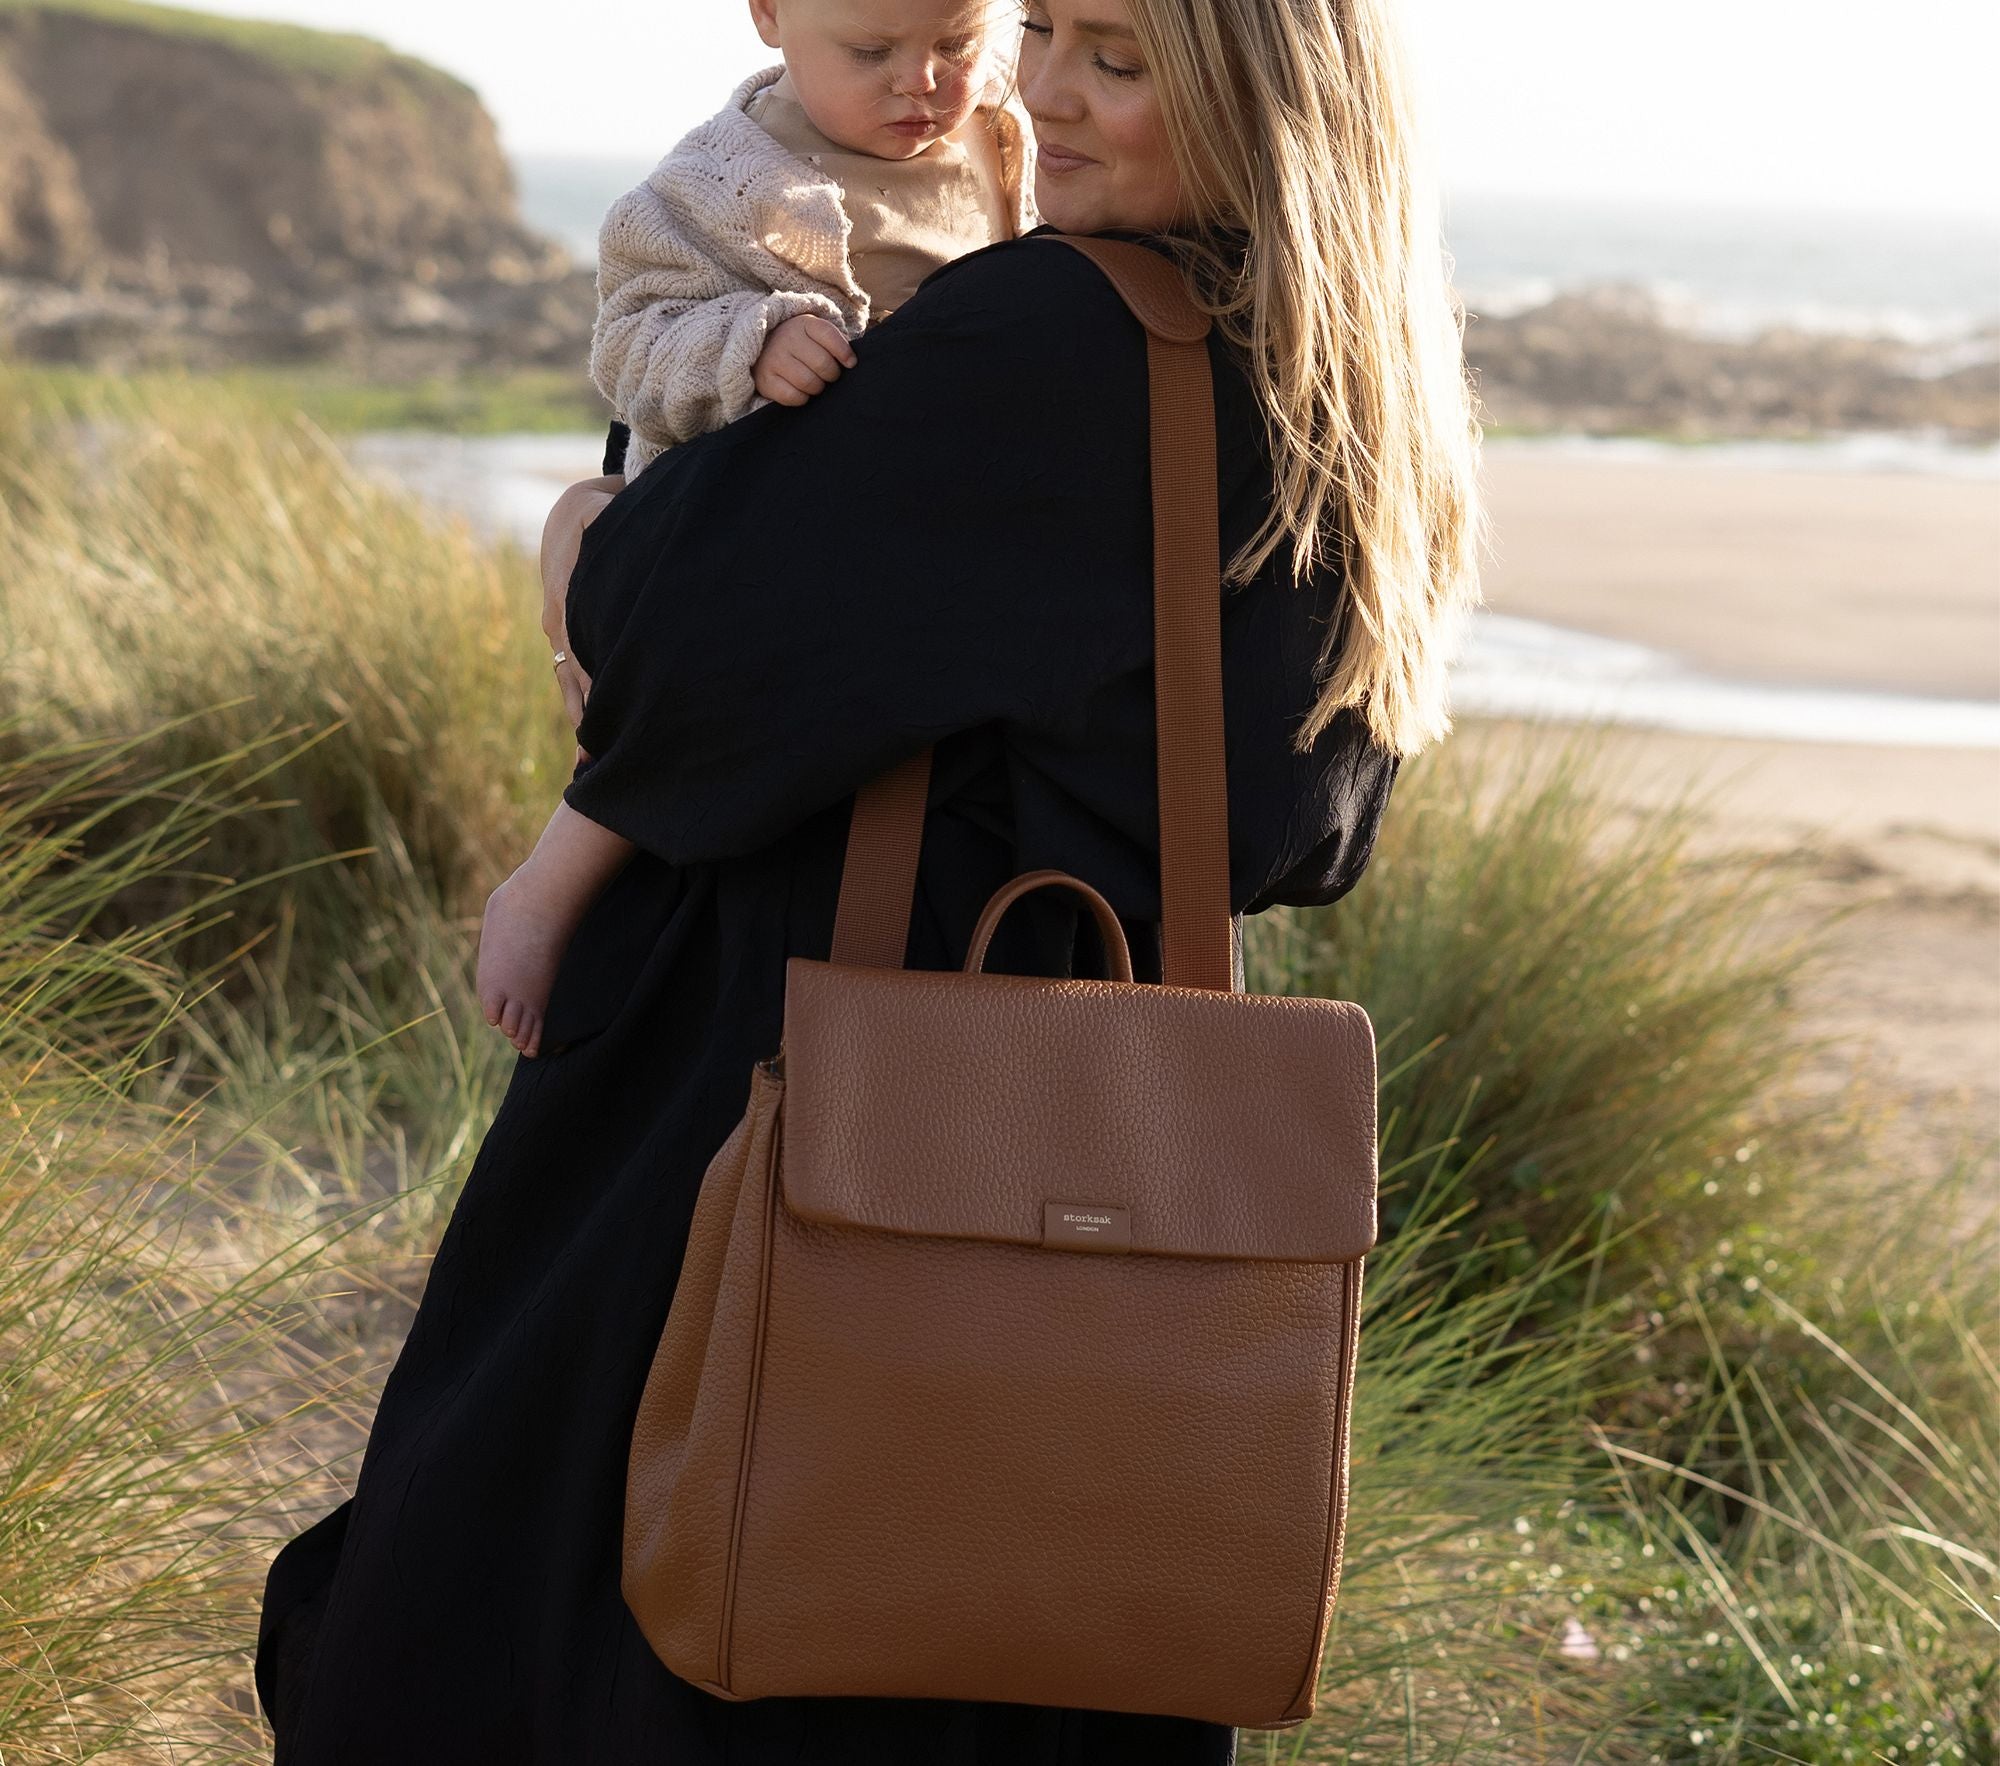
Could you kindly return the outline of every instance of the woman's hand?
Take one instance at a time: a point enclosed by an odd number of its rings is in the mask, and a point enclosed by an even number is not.
[[[572,485],[561,494],[545,522],[540,551],[540,569],[543,591],[542,628],[554,651],[565,654],[569,648],[566,621],[567,590],[578,556],[583,531],[626,483],[621,475],[609,475]],[[580,724],[590,687],[589,677],[573,657],[567,656],[554,667],[566,714],[573,728]],[[579,762],[587,757],[579,745],[577,755]]]

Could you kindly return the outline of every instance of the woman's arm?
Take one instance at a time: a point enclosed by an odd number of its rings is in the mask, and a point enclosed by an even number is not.
[[[1151,661],[1151,549],[1143,336],[1101,274],[1078,255],[1046,242],[1021,240],[973,255],[936,277],[887,324],[856,344],[859,366],[803,409],[770,407],[671,451],[587,531],[569,592],[567,632],[594,678],[578,736],[596,760],[565,792],[575,810],[677,864],[752,852],[902,757],[957,730],[993,720],[1035,725],[1049,741],[1089,744],[1092,694]]]
[[[572,728],[580,722],[590,686],[589,677],[569,652],[565,603],[583,532],[624,485],[623,475],[608,474],[569,486],[558,499],[545,522],[540,549],[540,572],[543,590],[542,627],[555,653],[566,658],[556,665],[556,678]]]

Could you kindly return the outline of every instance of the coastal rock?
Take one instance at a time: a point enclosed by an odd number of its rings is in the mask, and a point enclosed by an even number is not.
[[[137,4],[132,0],[16,0],[0,10],[0,348],[25,357],[124,368],[171,360],[198,367],[255,359],[331,361],[370,371],[436,372],[484,365],[582,364],[595,290],[560,247],[522,224],[514,181],[491,119],[472,90],[445,73],[361,38]]]
[[[56,279],[80,278],[92,258],[96,242],[76,162],[66,147],[50,135],[38,104],[5,61],[0,61],[0,267],[28,276]]]
[[[303,293],[380,277],[435,282],[554,266],[553,247],[520,224],[513,181],[491,120],[471,90],[436,69],[356,39],[324,38],[330,49],[313,55],[314,33],[207,30],[230,23],[162,8],[130,7],[103,16],[63,0],[28,0],[0,12],[0,63],[30,114],[0,135],[7,164],[50,164],[36,141],[59,144],[68,167],[49,176],[66,208],[79,196],[96,250],[111,278],[156,283],[220,268],[244,272],[265,290]],[[37,275],[38,264],[0,246],[0,272]]]
[[[1853,431],[1919,432],[1959,443],[2000,441],[2000,338],[1970,339],[1946,357],[1892,336],[1867,337],[1774,326],[1749,339],[1714,337],[1679,327],[1650,293],[1625,284],[1569,291],[1528,311],[1502,316],[1473,315],[1465,338],[1488,421],[1496,427],[1527,430],[1567,429],[1590,434],[1648,433],[1673,439],[1794,438]]]

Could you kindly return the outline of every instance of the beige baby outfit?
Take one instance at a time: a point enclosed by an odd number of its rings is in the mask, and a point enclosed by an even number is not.
[[[750,375],[770,329],[797,314],[819,313],[853,337],[894,311],[930,272],[960,255],[1033,228],[1032,137],[1011,105],[983,104],[960,130],[905,161],[884,161],[834,144],[813,125],[780,66],[746,79],[722,111],[690,132],[639,186],[614,202],[600,232],[597,316],[590,361],[593,380],[631,431],[624,471],[631,478],[665,448],[722,425],[761,404]]]

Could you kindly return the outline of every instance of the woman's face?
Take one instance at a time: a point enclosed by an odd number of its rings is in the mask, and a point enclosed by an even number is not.
[[[1043,218],[1062,232],[1084,234],[1115,228],[1161,230],[1183,216],[1184,190],[1169,149],[1155,83],[1132,30],[1126,0],[1028,0],[1017,83],[1037,139],[1036,199]]]

